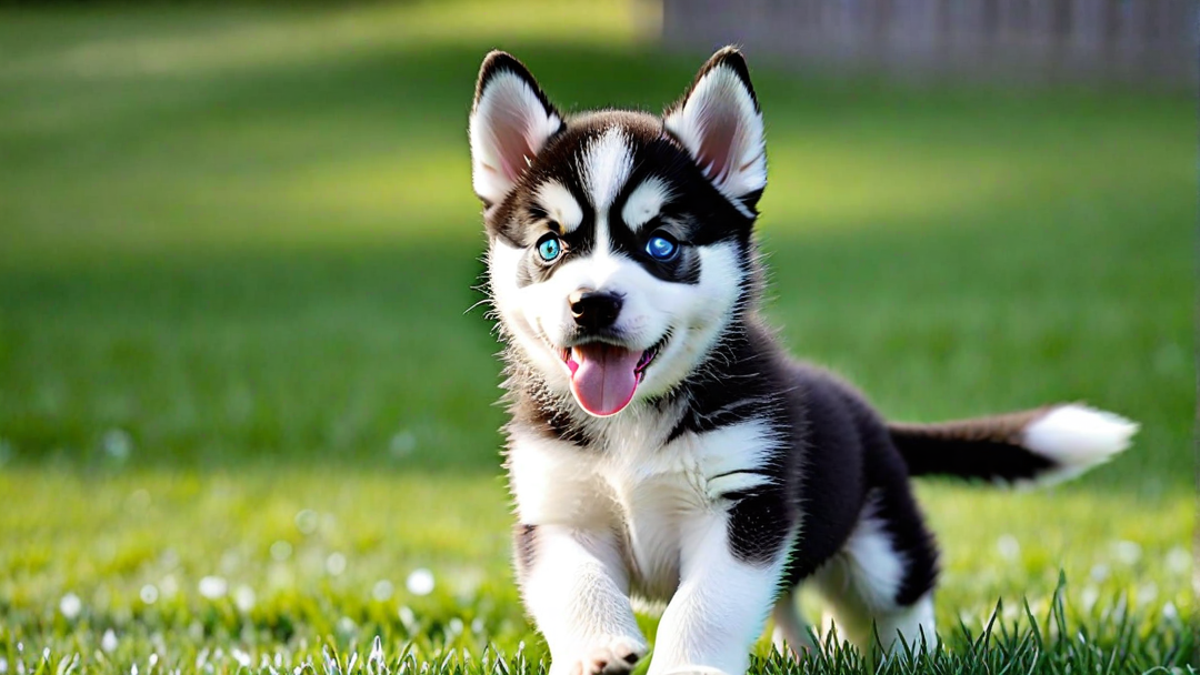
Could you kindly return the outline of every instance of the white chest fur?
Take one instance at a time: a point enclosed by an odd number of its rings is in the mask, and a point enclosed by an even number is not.
[[[622,549],[632,591],[651,600],[665,600],[673,594],[679,579],[682,534],[696,520],[725,512],[731,503],[721,495],[761,484],[768,479],[758,472],[775,442],[765,422],[748,421],[700,434],[685,434],[665,444],[665,431],[634,417],[625,423],[605,426],[601,447],[584,448],[546,436],[513,432],[507,460],[520,523],[536,525],[552,524],[615,534]]]

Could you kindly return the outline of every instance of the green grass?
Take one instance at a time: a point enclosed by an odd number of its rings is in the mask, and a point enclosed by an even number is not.
[[[516,7],[431,3],[322,9],[93,6],[0,11],[0,548],[0,658],[9,672],[94,667],[98,670],[236,670],[243,662],[330,672],[364,668],[377,634],[387,669],[498,673],[536,669],[545,649],[522,616],[508,564],[510,518],[499,463],[496,348],[472,291],[483,241],[470,178],[464,124],[479,60],[494,45],[518,51],[565,109],[626,104],[656,109],[683,91],[701,57],[658,55],[645,37],[646,6],[526,4]],[[933,420],[1081,398],[1142,422],[1136,448],[1077,483],[1048,492],[1014,493],[934,482],[920,485],[920,497],[946,550],[937,612],[947,648],[930,663],[886,666],[896,672],[1130,672],[1194,663],[1191,535],[1195,524],[1191,422],[1195,409],[1191,324],[1195,168],[1192,105],[1188,97],[1115,91],[997,91],[979,85],[902,90],[866,81],[805,80],[761,64],[754,72],[768,124],[772,182],[763,201],[762,239],[773,271],[769,313],[795,351],[847,374],[896,419]],[[825,673],[863,670],[851,654],[837,651],[808,666]],[[424,569],[433,575],[432,593],[409,591]]]

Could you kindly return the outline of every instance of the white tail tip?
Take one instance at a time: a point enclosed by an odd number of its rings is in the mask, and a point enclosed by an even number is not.
[[[1129,447],[1139,428],[1138,424],[1119,415],[1077,404],[1058,406],[1031,424],[1023,431],[1022,446],[1055,462],[1060,467],[1038,478],[1039,483],[1054,483],[1073,478],[1094,466],[1105,462]]]

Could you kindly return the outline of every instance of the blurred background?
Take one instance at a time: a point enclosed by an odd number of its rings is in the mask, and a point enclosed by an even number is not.
[[[1014,618],[1024,597],[1042,614],[1063,570],[1071,612],[1082,621],[1122,608],[1165,644],[1177,639],[1192,608],[1194,362],[1192,336],[1195,194],[1195,3],[1188,0],[918,0],[486,2],[316,2],[188,3],[69,2],[0,4],[0,660],[43,647],[124,664],[160,654],[191,661],[305,655],[322,643],[405,645],[542,649],[523,618],[508,566],[510,514],[500,466],[497,347],[475,290],[485,243],[471,183],[466,126],[478,64],[489,48],[505,48],[524,60],[563,111],[620,105],[658,111],[678,97],[712,48],[737,41],[747,52],[766,119],[772,182],[763,199],[760,238],[772,271],[767,312],[795,352],[836,369],[861,386],[892,419],[928,421],[1080,399],[1142,422],[1136,447],[1080,482],[1047,492],[1016,493],[930,482],[920,496],[946,549],[940,625],[981,627],[1001,597]]]

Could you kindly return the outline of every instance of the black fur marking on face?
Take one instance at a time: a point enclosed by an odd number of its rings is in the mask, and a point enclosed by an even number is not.
[[[699,249],[676,235],[680,251],[674,259],[667,261],[658,260],[649,255],[645,248],[650,238],[658,228],[648,228],[650,232],[634,233],[617,222],[612,222],[610,226],[612,248],[635,261],[654,277],[663,281],[695,285],[699,283],[701,266]],[[676,228],[686,231],[685,228]]]
[[[621,129],[628,142],[634,168],[607,211],[608,246],[635,261],[656,278],[673,283],[697,284],[701,273],[698,247],[731,241],[738,242],[741,251],[747,249],[754,220],[745,216],[706,179],[685,150],[663,130],[661,120],[645,114],[609,110],[570,120],[562,130],[551,138],[516,185],[512,194],[485,214],[489,233],[513,247],[528,249],[529,254],[518,271],[517,286],[547,281],[564,262],[588,255],[596,245],[596,211],[585,186],[582,168],[587,146],[615,125]],[[551,181],[564,187],[578,204],[584,216],[578,226],[561,236],[567,251],[551,264],[544,264],[533,249],[540,235],[555,230],[537,196],[538,188]],[[631,194],[651,177],[664,182],[672,197],[664,203],[658,215],[635,232],[622,221],[621,213]],[[645,251],[648,240],[660,228],[670,233],[680,243],[680,254],[671,261],[656,260]]]
[[[633,152],[634,169],[609,210],[609,232],[613,249],[636,261],[653,276],[664,281],[692,284],[699,283],[700,273],[699,247],[730,241],[737,241],[744,252],[754,222],[735,208],[703,175],[695,164],[676,142],[661,133],[649,142],[635,144]],[[622,221],[621,215],[631,195],[650,179],[657,179],[664,184],[670,195],[656,216],[635,231]],[[670,234],[681,246],[680,254],[672,261],[659,261],[645,252],[648,241],[660,229]]]

